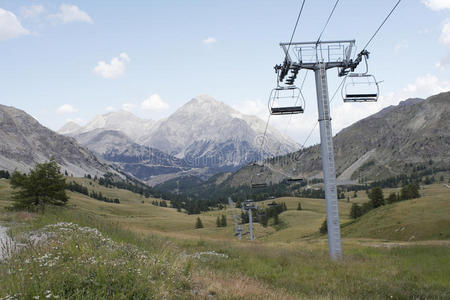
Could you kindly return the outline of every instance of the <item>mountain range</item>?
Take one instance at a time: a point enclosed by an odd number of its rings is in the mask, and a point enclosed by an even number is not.
[[[52,158],[61,166],[62,171],[66,171],[74,176],[81,177],[87,174],[96,175],[100,176],[107,172],[115,172],[111,167],[101,161],[90,151],[82,147],[72,138],[61,135],[43,126],[35,119],[23,111],[9,106],[0,105],[0,169],[11,171],[17,170],[22,172],[26,172],[36,164],[50,160]]]
[[[363,180],[377,180],[412,172],[420,165],[428,165],[434,168],[450,168],[450,92],[446,92],[423,99],[408,99],[395,106],[386,107],[377,113],[361,120],[342,130],[333,137],[337,178],[339,184],[354,183]],[[255,172],[262,173],[267,182],[276,183],[288,177],[322,178],[322,166],[320,150],[320,145],[315,145],[287,155],[270,159],[261,167],[250,165],[241,169],[226,180],[230,186],[237,186],[250,183],[252,176]]]
[[[180,108],[167,118],[157,121],[141,119],[129,112],[123,111],[113,112],[96,117],[85,126],[69,123],[63,126],[58,132],[74,138],[81,144],[108,161],[113,163],[121,169],[151,184],[158,183],[174,177],[188,174],[206,178],[219,172],[228,171],[234,171],[246,164],[258,159],[260,155],[265,158],[295,151],[299,147],[296,143],[273,128],[268,128],[262,150],[260,151],[261,141],[264,135],[266,122],[254,116],[245,115],[239,112],[207,95],[202,95],[194,98]]]

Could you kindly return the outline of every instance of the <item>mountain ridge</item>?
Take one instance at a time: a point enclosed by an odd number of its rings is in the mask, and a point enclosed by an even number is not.
[[[112,168],[98,160],[97,157],[88,150],[80,146],[75,139],[59,134],[49,129],[42,125],[35,119],[22,110],[13,107],[0,104],[0,139],[2,143],[0,150],[0,169],[11,171],[16,170],[26,172],[36,164],[53,159],[61,166],[62,170],[77,176],[84,176],[85,174],[100,175],[109,172],[116,173]]]
[[[264,157],[268,157],[278,154],[285,154],[298,149],[298,145],[293,141],[276,130],[269,127],[267,131],[265,146],[261,152],[259,150],[264,133],[266,122],[256,117],[243,114],[225,104],[207,95],[201,95],[193,98],[168,117],[158,121],[147,121],[139,118],[128,112],[115,112],[96,117],[83,128],[67,134],[77,139],[83,145],[99,154],[105,159],[109,159],[105,152],[107,148],[116,148],[115,152],[124,151],[123,146],[112,142],[99,151],[101,147],[92,140],[88,143],[84,138],[89,134],[98,135],[100,131],[116,130],[128,136],[124,144],[130,145],[134,143],[146,147],[158,150],[170,156],[184,161],[184,165],[174,165],[176,172],[188,170],[178,168],[189,166],[196,175],[200,174],[204,179],[221,171],[234,171],[241,166],[258,159],[260,154]],[[140,174],[139,179],[148,180],[155,175],[149,170],[149,174]],[[137,128],[130,134],[130,128]],[[125,118],[128,123],[121,121]]]

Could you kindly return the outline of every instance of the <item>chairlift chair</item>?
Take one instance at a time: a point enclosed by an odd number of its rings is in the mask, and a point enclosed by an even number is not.
[[[370,74],[362,73],[349,73],[346,77],[342,89],[342,95],[344,102],[377,102],[379,95],[379,82],[377,82],[375,76]]]
[[[258,172],[252,175],[251,178],[251,188],[257,189],[258,188],[265,188],[268,186],[267,183],[267,175],[265,175],[264,170],[264,166],[259,166],[259,168]]]
[[[301,182],[305,179],[301,178],[289,178],[288,177],[287,182]]]
[[[294,86],[277,86],[276,88],[272,89],[269,100],[269,112],[273,115],[286,115],[299,114],[304,112],[304,99],[300,89]]]
[[[280,204],[276,202],[272,201],[274,202],[272,202],[266,205],[270,208],[272,207],[276,207],[280,206]]]

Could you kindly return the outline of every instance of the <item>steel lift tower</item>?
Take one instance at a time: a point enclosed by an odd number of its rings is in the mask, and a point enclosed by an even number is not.
[[[336,41],[298,42],[292,43],[280,43],[285,55],[283,64],[274,66],[278,76],[278,84],[272,93],[269,101],[272,115],[281,110],[286,114],[294,114],[300,110],[295,105],[280,107],[279,101],[287,98],[279,95],[284,91],[289,94],[293,89],[297,89],[293,84],[298,74],[301,69],[314,71],[315,76],[318,112],[318,119],[320,126],[321,148],[326,204],[329,249],[331,258],[336,260],[342,256],[340,232],[340,226],[338,210],[337,190],[330,110],[330,104],[327,80],[327,70],[337,67],[339,76],[347,76],[348,73],[353,72],[361,61],[368,58],[369,52],[364,50],[357,55],[355,59],[351,59],[355,46],[355,40]],[[353,98],[359,102],[374,101],[368,94],[361,93]],[[370,77],[365,73],[356,74],[355,78]]]

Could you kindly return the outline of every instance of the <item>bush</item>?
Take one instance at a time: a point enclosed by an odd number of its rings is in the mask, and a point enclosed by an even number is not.
[[[298,202],[297,210],[302,210],[302,207],[300,202]]]

